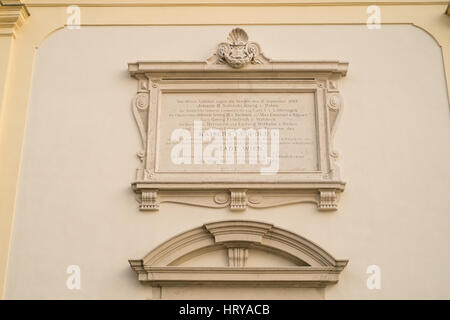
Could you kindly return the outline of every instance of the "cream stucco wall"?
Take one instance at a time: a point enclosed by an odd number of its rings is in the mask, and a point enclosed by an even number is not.
[[[450,298],[449,281],[450,220],[448,191],[450,187],[450,126],[447,92],[441,48],[431,36],[419,28],[406,25],[383,25],[380,30],[369,30],[363,25],[284,25],[244,26],[251,38],[260,44],[266,56],[276,59],[313,60],[338,60],[350,62],[349,74],[339,84],[346,103],[336,133],[336,146],[341,155],[339,162],[347,187],[341,198],[338,212],[330,213],[317,212],[315,205],[301,204],[261,210],[249,209],[242,213],[233,213],[226,209],[210,209],[163,203],[158,213],[140,213],[129,185],[134,177],[140,141],[131,111],[130,101],[136,90],[136,81],[128,77],[126,63],[138,60],[205,60],[232,27],[224,26],[85,26],[78,30],[60,30],[48,37],[37,50],[26,128],[6,287],[5,298],[151,298],[151,290],[140,285],[127,263],[128,259],[142,257],[157,245],[174,235],[207,222],[234,218],[266,221],[299,234],[317,243],[336,257],[350,260],[338,284],[325,290],[325,298]],[[66,288],[66,266],[80,265],[82,273],[82,290],[72,291]],[[366,289],[366,267],[373,264],[380,265],[382,273],[382,290]],[[202,289],[188,290],[175,288],[167,291],[167,297],[204,297],[208,293]],[[322,293],[297,290],[291,297],[320,297]],[[277,290],[260,297],[289,297]]]

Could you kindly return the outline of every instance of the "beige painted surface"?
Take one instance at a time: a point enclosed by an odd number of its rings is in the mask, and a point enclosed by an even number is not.
[[[162,289],[161,295],[162,299],[208,299],[215,300],[219,299],[242,300],[266,299],[285,300],[313,300],[311,299],[317,300],[324,299],[324,288],[319,288],[249,288],[235,287],[237,288],[217,287],[212,287],[207,289],[207,294],[205,294],[205,289],[197,287],[184,288],[180,287],[167,287]]]
[[[319,213],[313,204],[301,204],[261,210],[249,209],[242,213],[233,213],[226,209],[210,209],[163,203],[158,213],[139,213],[130,185],[139,160],[134,156],[140,147],[139,135],[131,112],[131,100],[135,93],[137,83],[127,75],[126,63],[138,60],[200,60],[208,58],[229,31],[230,26],[84,27],[80,30],[61,30],[49,37],[37,51],[28,116],[5,298],[151,298],[151,288],[140,285],[126,261],[131,258],[142,257],[160,243],[174,235],[208,222],[236,218],[266,221],[299,234],[315,242],[335,256],[350,260],[337,285],[325,289],[325,298],[450,298],[448,269],[450,265],[449,242],[450,223],[448,191],[450,187],[450,129],[446,83],[440,48],[428,34],[410,25],[387,25],[376,31],[367,30],[365,26],[245,26],[251,39],[258,42],[267,56],[275,59],[318,60],[350,61],[349,75],[340,81],[345,106],[337,128],[335,145],[341,156],[339,162],[346,185],[337,213]],[[72,291],[66,288],[66,267],[73,264],[81,266],[82,290]],[[366,267],[373,264],[380,265],[382,273],[382,290],[366,289]],[[219,290],[207,292],[202,289],[169,289],[165,297],[203,297]],[[265,298],[281,298],[276,289],[263,292]],[[312,296],[300,290],[295,297]]]

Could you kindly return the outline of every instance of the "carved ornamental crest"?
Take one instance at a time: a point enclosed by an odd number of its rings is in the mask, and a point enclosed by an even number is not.
[[[250,63],[253,64],[261,64],[267,61],[260,52],[260,48],[258,44],[254,42],[249,42],[247,33],[242,28],[235,28],[228,34],[227,42],[223,42],[219,44],[217,49],[218,63],[225,63],[234,68],[241,68]]]

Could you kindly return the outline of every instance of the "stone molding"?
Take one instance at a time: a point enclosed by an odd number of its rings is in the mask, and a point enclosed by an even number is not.
[[[251,285],[293,287],[323,287],[338,282],[340,272],[347,266],[348,260],[338,260],[314,243],[296,234],[263,222],[238,220],[205,223],[203,226],[190,230],[178,235],[158,246],[143,258],[138,260],[129,260],[130,267],[137,273],[140,282],[154,286],[221,285],[235,285],[242,286]],[[295,262],[295,266],[283,267],[246,267],[246,262],[253,249],[263,250]],[[223,248],[227,250],[229,267],[186,267],[179,264],[206,253]]]
[[[30,15],[25,5],[21,1],[15,0],[2,0],[0,3],[0,36],[10,36],[16,39],[16,33],[19,28],[23,25],[25,21]]]

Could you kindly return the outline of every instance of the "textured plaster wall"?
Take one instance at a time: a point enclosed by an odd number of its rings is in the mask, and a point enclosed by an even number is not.
[[[128,265],[128,258],[140,258],[157,245],[174,235],[207,222],[235,218],[266,221],[299,234],[317,243],[336,257],[350,260],[338,285],[325,289],[325,298],[450,298],[448,270],[450,266],[450,200],[447,193],[450,188],[450,125],[447,92],[440,48],[428,34],[410,25],[383,25],[382,30],[369,30],[364,26],[246,26],[250,39],[260,44],[266,56],[276,59],[317,60],[340,60],[350,62],[349,73],[339,84],[346,103],[337,128],[335,143],[343,176],[348,184],[341,198],[338,212],[330,213],[317,212],[315,205],[301,204],[262,210],[249,209],[242,213],[233,213],[228,210],[200,208],[164,203],[158,213],[140,213],[130,187],[138,161],[136,153],[140,148],[140,139],[131,111],[131,100],[136,91],[136,81],[128,76],[126,63],[138,60],[204,60],[214,52],[217,44],[225,39],[231,26],[185,27],[84,27],[79,30],[61,30],[50,36],[37,51],[27,124],[5,298],[151,298],[151,289],[140,285]],[[373,264],[380,265],[382,274],[382,289],[371,291],[366,288],[366,267]],[[78,292],[66,289],[66,267],[73,264],[81,266],[82,286]],[[185,290],[175,289],[167,290],[167,297],[217,297],[217,288],[208,293],[205,289]],[[277,290],[268,293],[253,288],[255,298],[260,291],[264,298],[287,298]],[[297,291],[291,297],[320,297],[322,292]]]

